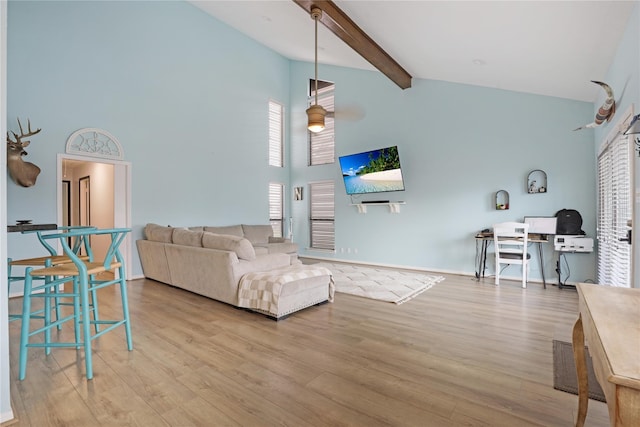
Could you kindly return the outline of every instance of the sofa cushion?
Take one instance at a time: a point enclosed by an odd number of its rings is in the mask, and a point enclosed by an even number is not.
[[[238,236],[217,234],[209,232],[204,232],[202,239],[203,247],[213,249],[232,251],[236,253],[237,258],[252,261],[256,259],[256,254],[254,249],[250,242],[246,239]]]
[[[145,226],[144,232],[147,240],[160,242],[165,243],[171,243],[172,239],[173,227],[163,226],[156,224],[150,223]]]
[[[292,253],[296,253],[298,249],[298,245],[294,243],[288,242],[281,243],[270,243],[267,247],[269,253],[286,253],[290,254]]]
[[[175,244],[187,246],[202,247],[202,237],[205,232],[199,231],[194,231],[182,228],[175,228],[173,232],[172,239],[173,243]]]
[[[244,236],[243,230],[241,225],[235,225],[231,226],[213,226],[215,227],[205,226],[203,231],[210,232],[215,234],[224,235],[229,235],[241,237],[245,237]]]
[[[265,244],[269,242],[269,237],[273,235],[273,230],[271,225],[247,225],[243,224],[242,229],[244,233],[244,237],[248,239],[252,244]]]
[[[269,253],[267,246],[253,246],[256,256],[267,254]]]

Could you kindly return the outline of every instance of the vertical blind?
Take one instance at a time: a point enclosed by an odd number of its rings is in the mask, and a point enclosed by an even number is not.
[[[310,247],[316,249],[335,250],[335,224],[334,195],[334,181],[328,180],[326,181],[319,181],[310,183]]]
[[[284,108],[282,104],[274,101],[269,101],[268,109],[269,107],[269,166],[283,167],[284,160],[283,159],[283,141],[284,137],[283,132],[283,126]]]
[[[309,164],[314,165],[329,164],[334,163],[335,159],[334,147],[335,143],[334,122],[334,112],[335,108],[334,95],[334,90],[335,86],[333,83],[323,82],[323,87],[318,87],[318,104],[322,106],[328,113],[325,119],[325,130],[315,133],[309,131]],[[310,104],[315,102],[315,87],[311,91]]]
[[[598,283],[615,286],[630,287],[631,245],[626,241],[620,241],[627,238],[628,228],[628,221],[631,220],[632,210],[631,179],[631,160],[629,138],[623,135],[619,135],[606,146],[598,158],[598,216],[597,221],[598,257]]]
[[[283,203],[284,185],[280,183],[269,183],[269,220],[273,230],[274,237],[283,237],[284,211]]]

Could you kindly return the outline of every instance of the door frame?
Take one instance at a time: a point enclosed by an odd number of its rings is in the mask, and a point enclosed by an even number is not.
[[[63,219],[62,195],[63,163],[64,160],[77,160],[86,162],[111,164],[114,165],[114,228],[131,228],[131,179],[132,175],[131,170],[132,166],[130,162],[120,160],[62,153],[57,154],[57,193],[56,197],[57,203],[57,223],[61,224]],[[120,247],[125,262],[126,276],[132,278],[132,237],[130,232]]]
[[[78,224],[81,226],[87,226],[91,225],[91,210],[90,195],[91,191],[90,176],[83,176],[78,179],[78,186],[79,184],[78,193]],[[83,188],[83,183],[87,182],[86,183],[86,187]]]

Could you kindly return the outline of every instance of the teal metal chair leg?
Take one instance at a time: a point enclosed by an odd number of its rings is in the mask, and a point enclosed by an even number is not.
[[[80,290],[79,281],[77,277],[74,277],[73,284],[73,293],[78,296],[73,298],[73,309],[75,314],[74,327],[74,334],[76,342],[76,349],[81,349],[81,344],[84,340],[80,326],[80,315],[81,311]]]
[[[130,322],[128,302],[128,297],[127,286],[125,278],[124,263],[118,270],[120,289],[122,309],[128,350],[131,351],[133,350],[133,346]]]
[[[31,298],[30,298],[32,283],[32,279],[29,273],[34,269],[29,266],[26,270],[26,275],[24,283],[24,293],[22,315],[19,363],[19,379],[23,381],[26,375],[27,353],[27,347],[29,339],[29,333],[31,310]]]
[[[43,290],[44,292],[43,300],[44,304],[43,328],[44,332],[45,352],[46,355],[49,355],[51,351],[49,344],[51,341],[51,332],[50,328],[51,320],[51,286],[45,286]],[[46,285],[51,282],[45,280]]]
[[[53,298],[53,301],[55,309],[56,319],[57,320],[61,319],[60,303],[61,304],[58,297],[57,296]],[[47,261],[46,259],[44,266],[46,267],[51,267],[51,260],[49,259]],[[58,294],[58,286],[54,286],[56,287],[52,287],[51,291],[56,294]],[[44,277],[45,282],[49,281],[53,280],[52,279],[48,277]],[[61,330],[62,326],[61,324],[58,324],[57,329]],[[49,291],[46,289],[45,287],[45,291]]]
[[[97,280],[95,275],[91,275],[89,279],[89,284],[91,287],[91,310],[93,314],[94,324],[94,329],[96,333],[100,332],[100,325],[99,308],[98,301],[97,290],[93,284],[101,282]]]
[[[80,291],[81,303],[83,338],[85,357],[86,375],[87,379],[92,379],[93,377],[92,359],[91,342],[92,340],[90,328],[90,318],[88,282],[87,275],[80,274],[78,279]]]

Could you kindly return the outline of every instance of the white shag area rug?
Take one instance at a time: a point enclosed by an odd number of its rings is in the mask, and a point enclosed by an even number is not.
[[[336,292],[351,294],[372,299],[401,304],[413,298],[433,286],[437,283],[444,280],[444,277],[420,273],[344,264],[324,263],[316,264],[328,268],[333,274]]]

